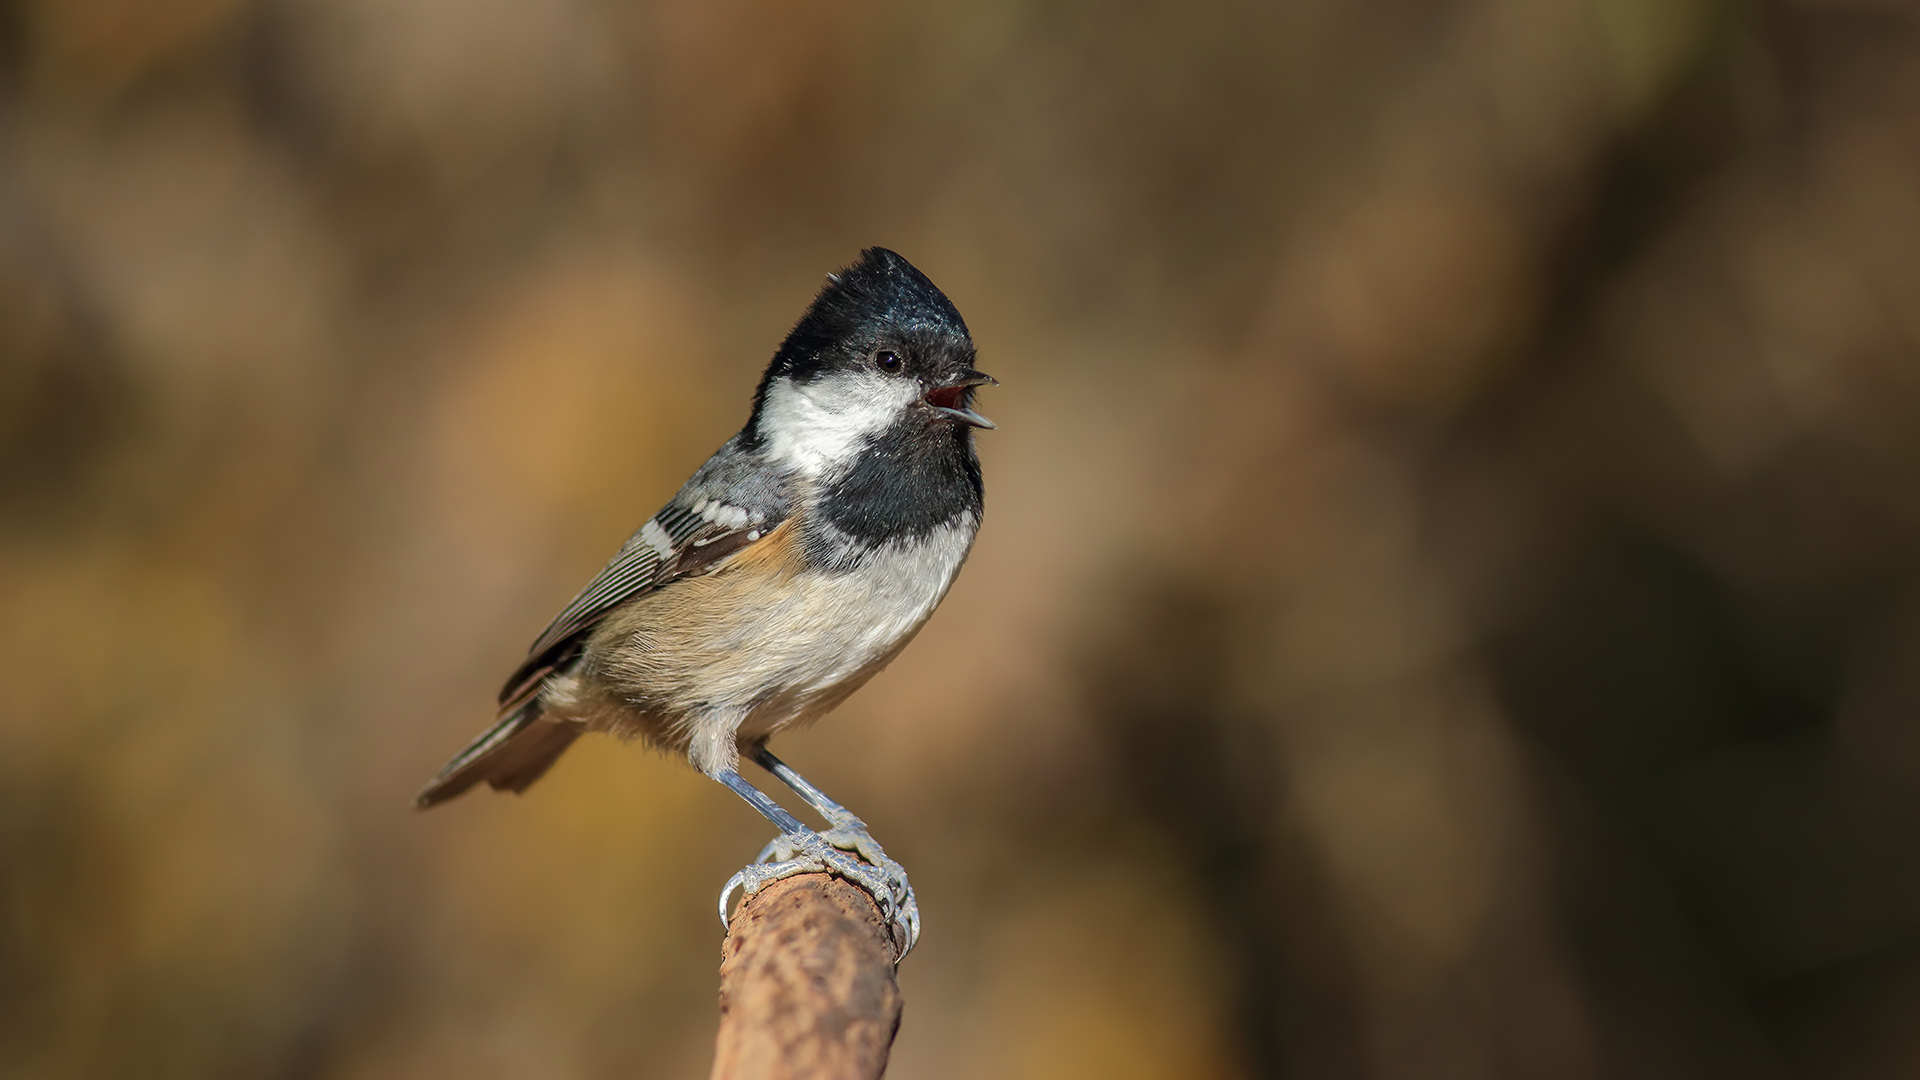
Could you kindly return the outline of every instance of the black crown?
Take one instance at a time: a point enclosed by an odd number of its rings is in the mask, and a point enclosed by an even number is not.
[[[852,265],[832,275],[778,349],[766,376],[801,376],[856,359],[853,354],[884,333],[914,339],[970,344],[971,337],[962,317],[945,294],[905,258],[887,248],[871,247]]]

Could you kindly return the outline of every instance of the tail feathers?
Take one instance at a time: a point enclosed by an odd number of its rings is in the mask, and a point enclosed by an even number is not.
[[[447,764],[416,798],[417,808],[426,809],[457,796],[484,780],[494,789],[520,793],[542,776],[585,729],[578,723],[545,719],[537,699],[533,699],[507,714]]]

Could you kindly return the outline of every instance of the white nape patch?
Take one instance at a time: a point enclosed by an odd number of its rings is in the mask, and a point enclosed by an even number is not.
[[[671,560],[674,554],[673,545],[670,538],[654,520],[649,519],[641,530],[641,539],[653,549],[663,561]]]
[[[776,379],[769,385],[757,430],[767,444],[770,458],[783,462],[809,478],[817,478],[850,464],[864,438],[884,431],[922,395],[915,381],[865,373],[834,373],[799,384],[787,376]]]

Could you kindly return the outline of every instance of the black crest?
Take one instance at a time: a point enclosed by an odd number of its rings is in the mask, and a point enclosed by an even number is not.
[[[866,248],[854,264],[833,274],[779,347],[756,393],[756,413],[769,381],[782,376],[804,379],[814,374],[861,361],[869,350],[881,343],[916,344],[923,350],[972,356],[971,337],[963,319],[946,295],[905,258],[887,248]]]

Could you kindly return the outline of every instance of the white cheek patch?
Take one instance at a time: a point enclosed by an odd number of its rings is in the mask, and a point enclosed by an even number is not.
[[[820,376],[802,385],[782,376],[769,385],[758,425],[759,436],[767,443],[770,456],[809,477],[819,477],[850,463],[865,438],[881,433],[920,397],[920,388],[912,380],[854,373]]]

